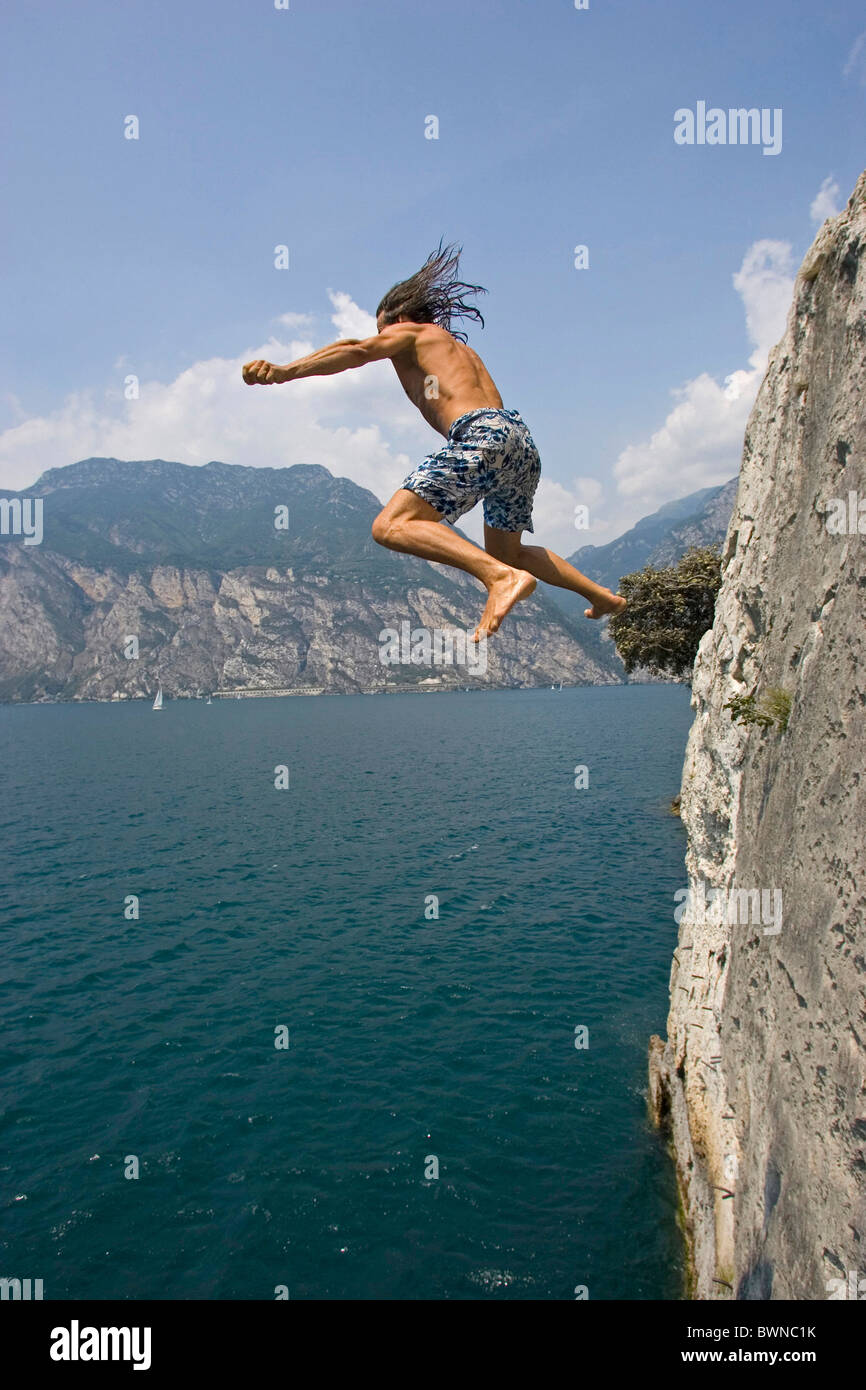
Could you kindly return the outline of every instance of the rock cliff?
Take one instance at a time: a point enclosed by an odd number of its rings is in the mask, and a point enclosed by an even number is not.
[[[792,1299],[863,1297],[866,1291],[864,927],[866,911],[866,648],[866,173],[842,215],[824,224],[800,269],[784,336],[773,352],[747,428],[738,493],[723,553],[723,578],[713,629],[702,640],[694,671],[692,725],[680,792],[689,888],[672,968],[667,1039],[650,1043],[650,1094],[656,1117],[670,1125],[697,1298]],[[758,712],[774,702],[773,724],[735,722],[725,706],[733,697],[752,697]]]

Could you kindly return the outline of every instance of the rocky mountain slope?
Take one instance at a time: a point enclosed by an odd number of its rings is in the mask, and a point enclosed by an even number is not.
[[[384,665],[379,635],[385,628],[473,631],[483,606],[484,589],[468,576],[382,549],[371,540],[370,525],[380,505],[372,494],[320,467],[245,468],[214,462],[199,469],[160,460],[137,462],[91,459],[46,473],[22,496],[43,499],[43,540],[29,546],[22,535],[6,534],[0,541],[0,700],[102,699],[148,695],[161,684],[169,697],[228,689],[316,689],[344,692],[402,687],[519,686],[616,682],[613,659],[587,653],[576,625],[539,589],[487,646],[487,669],[425,660]]]
[[[622,576],[640,569],[647,564],[663,566],[675,564],[691,545],[721,544],[728,528],[736,494],[737,477],[720,486],[704,489],[676,501],[665,504],[654,513],[642,519],[621,536],[603,546],[586,545],[575,551],[569,558],[571,563],[594,580],[615,590]]]
[[[866,572],[866,174],[862,175],[844,214],[823,225],[800,270],[784,337],[774,350],[747,428],[738,493],[724,552],[724,577],[713,628],[701,643],[694,674],[692,726],[681,785],[689,890],[673,964],[667,1038],[651,1040],[650,1090],[656,1115],[671,1127],[698,1298],[779,1299],[862,1298],[866,1289],[866,1049],[864,927],[866,912],[866,642],[863,637]],[[773,690],[783,715],[769,727],[733,721],[725,705],[733,697],[755,695],[758,705]]]

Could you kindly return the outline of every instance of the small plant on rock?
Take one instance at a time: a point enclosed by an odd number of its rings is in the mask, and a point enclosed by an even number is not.
[[[771,687],[758,699],[754,691],[747,695],[735,696],[722,707],[729,710],[733,721],[765,728],[776,726],[782,733],[787,729],[793,697],[781,687]]]

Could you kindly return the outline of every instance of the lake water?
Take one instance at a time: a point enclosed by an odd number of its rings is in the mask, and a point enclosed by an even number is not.
[[[673,1169],[645,1114],[648,1035],[665,1029],[676,889],[684,885],[684,832],[667,808],[678,788],[690,713],[686,689],[663,685],[483,693],[167,703],[158,714],[146,704],[0,708],[4,772],[2,922],[0,1184],[0,1276],[43,1279],[46,1299],[272,1299],[281,1284],[293,1299],[572,1299],[583,1284],[592,1299],[678,1299],[683,1285]],[[586,765],[590,786],[575,789],[575,766]],[[274,787],[277,767],[288,768],[288,789]]]

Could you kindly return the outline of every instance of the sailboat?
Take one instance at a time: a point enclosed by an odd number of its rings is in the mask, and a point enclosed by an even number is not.
[[[210,695],[208,695],[206,702],[207,706],[212,704],[212,700]]]
[[[155,697],[152,708],[155,710],[161,710],[163,706],[163,694],[161,686],[160,686]]]

